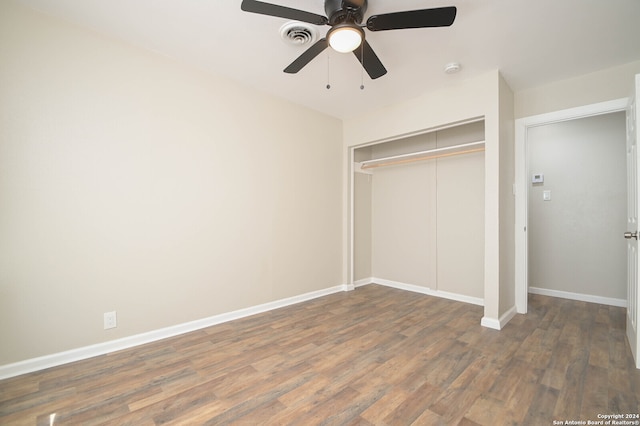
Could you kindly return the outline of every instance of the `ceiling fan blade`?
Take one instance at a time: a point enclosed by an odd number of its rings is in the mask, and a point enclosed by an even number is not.
[[[436,27],[442,27],[452,25],[455,19],[457,11],[455,6],[447,7],[408,11],[376,15],[371,16],[367,22],[367,28],[371,31],[378,31],[400,29]]]
[[[362,65],[366,72],[367,72],[371,79],[376,79],[386,74],[387,71],[382,63],[373,50],[369,43],[364,39],[362,46],[354,50],[353,52]]]
[[[272,4],[253,0],[243,0],[240,8],[244,11],[271,16],[272,16],[301,21],[317,25],[324,25],[328,23],[328,19],[324,16],[300,10]]]
[[[293,74],[298,72],[312,60],[322,52],[328,47],[328,43],[326,38],[322,38],[313,45],[303,53],[293,62],[289,66],[284,69],[284,72],[287,73]]]

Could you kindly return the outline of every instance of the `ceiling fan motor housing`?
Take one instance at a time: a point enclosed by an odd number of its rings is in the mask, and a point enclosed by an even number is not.
[[[357,24],[361,23],[364,17],[367,7],[367,0],[325,0],[325,11],[329,19],[329,24],[334,25],[345,22],[353,22]]]

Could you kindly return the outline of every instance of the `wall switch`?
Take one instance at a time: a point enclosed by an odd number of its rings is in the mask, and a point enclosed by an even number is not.
[[[112,312],[108,312],[104,313],[104,329],[109,329],[114,328],[117,326],[117,322],[116,311],[110,311]]]
[[[550,201],[551,199],[551,192],[550,190],[547,190],[543,191],[543,200],[546,201]]]

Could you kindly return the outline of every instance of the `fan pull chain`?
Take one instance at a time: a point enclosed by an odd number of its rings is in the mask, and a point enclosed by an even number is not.
[[[330,82],[330,56],[331,55],[327,54],[327,83],[326,88],[328,91],[331,87]]]
[[[361,82],[360,89],[363,90],[364,90],[364,47],[364,40],[363,40],[360,46],[361,48],[361,57],[362,61],[361,74]]]

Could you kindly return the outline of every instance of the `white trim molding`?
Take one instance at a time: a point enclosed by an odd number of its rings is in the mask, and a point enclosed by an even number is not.
[[[529,287],[528,292],[534,294],[554,297],[586,302],[619,307],[626,308],[628,305],[627,300],[586,294],[576,293],[542,288],[534,287]]]
[[[373,283],[399,289],[447,299],[482,306],[484,306],[484,299],[465,295],[438,290],[433,290],[429,288],[411,284],[402,283],[400,282],[383,279],[373,277],[370,280],[369,284]]]
[[[349,291],[354,289],[353,285],[345,284],[279,300],[205,318],[123,338],[70,350],[14,363],[0,366],[0,380],[16,376],[98,356],[179,335],[238,319],[292,305],[343,291]]]

